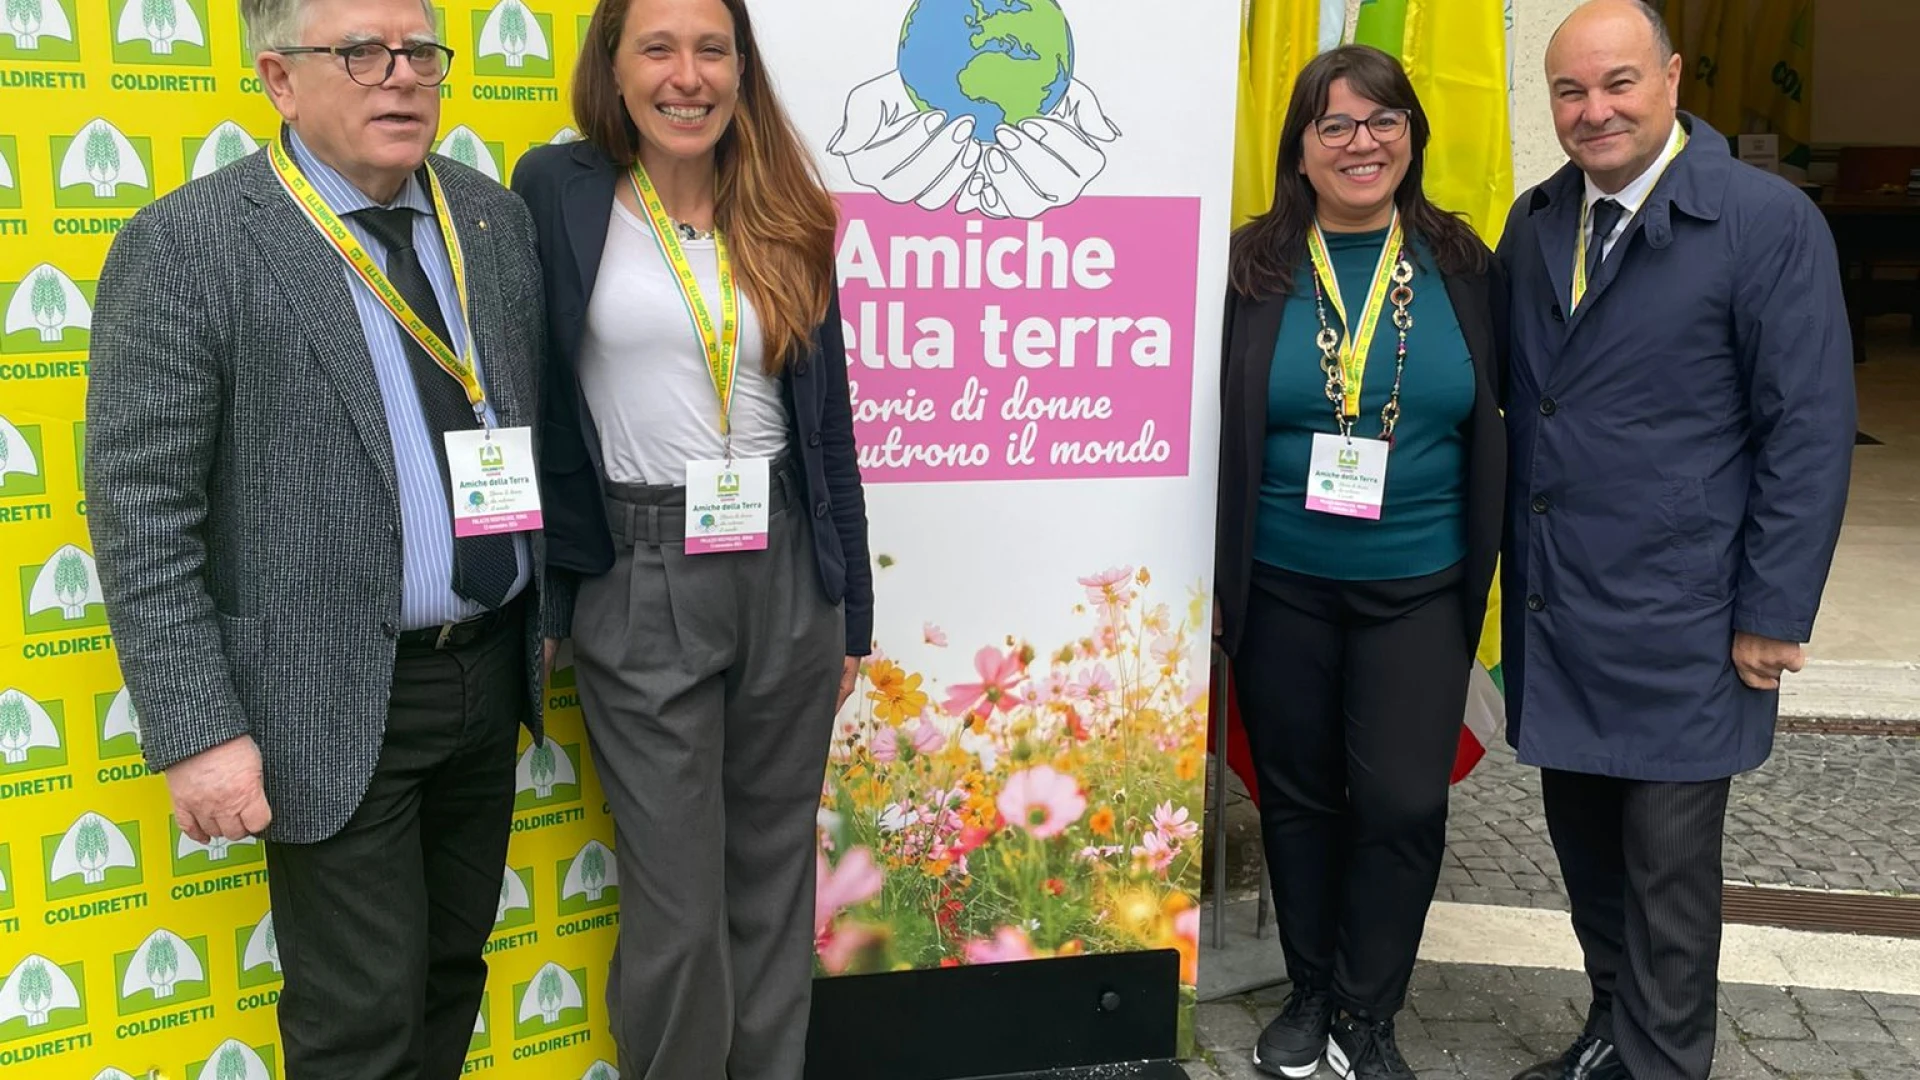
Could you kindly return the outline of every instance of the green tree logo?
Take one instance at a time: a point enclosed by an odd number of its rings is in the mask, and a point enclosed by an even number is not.
[[[224,127],[217,138],[214,152],[216,168],[223,168],[247,156],[251,151],[244,136],[232,127]]]
[[[28,1028],[46,1025],[54,999],[55,985],[47,962],[37,956],[28,959],[21,970],[18,988],[20,1003],[25,1014]]]
[[[549,966],[540,972],[536,991],[542,1020],[548,1024],[556,1024],[565,1001],[565,980],[557,968]],[[49,981],[48,995],[51,996],[51,986]]]
[[[499,33],[507,66],[514,69],[522,66],[526,54],[528,21],[524,7],[510,0],[502,8],[499,21]]]
[[[551,797],[557,776],[556,749],[552,743],[544,741],[532,749],[529,762],[529,771],[533,781],[536,797],[542,799]]]
[[[465,131],[456,133],[449,145],[449,157],[470,168],[479,169],[481,149],[474,138]]]
[[[89,813],[83,820],[75,833],[74,852],[76,862],[83,872],[82,879],[84,884],[95,885],[104,882],[107,866],[110,856],[110,847],[105,821],[96,814]]]
[[[30,289],[30,311],[42,343],[56,343],[60,341],[67,322],[68,308],[63,284],[58,273],[50,267],[44,267],[34,276]]]
[[[42,37],[71,41],[74,34],[66,13],[57,0],[5,0],[5,30],[12,35],[14,47],[21,51],[33,51],[40,48]]]
[[[220,1051],[215,1060],[215,1080],[248,1080],[248,1062],[245,1054],[237,1045],[229,1044]]]
[[[588,900],[599,900],[607,881],[607,867],[604,847],[597,844],[590,844],[581,857],[581,879],[586,888]]]
[[[145,966],[146,978],[156,998],[167,998],[173,995],[173,988],[180,975],[180,963],[177,949],[170,937],[161,934],[153,940],[148,949]]]
[[[596,1061],[594,1064],[582,1078],[582,1080],[618,1080],[618,1075],[609,1064],[603,1061]]]
[[[178,23],[173,0],[140,0],[141,20],[148,38],[156,54],[166,54],[171,52],[173,38],[178,27]]]
[[[95,197],[110,198],[114,196],[121,169],[121,150],[110,129],[101,123],[90,126],[84,140],[84,159],[86,174],[93,184]]]
[[[25,697],[17,691],[10,691],[0,697],[0,751],[6,764],[15,765],[25,763],[32,739],[32,717]]]
[[[270,920],[264,933],[264,947],[273,967],[276,971],[280,970],[280,958],[277,948],[277,938],[274,926]]]
[[[54,575],[54,591],[62,607],[62,615],[70,620],[84,617],[88,596],[91,590],[91,579],[85,560],[78,551],[69,547],[60,554],[57,560]]]

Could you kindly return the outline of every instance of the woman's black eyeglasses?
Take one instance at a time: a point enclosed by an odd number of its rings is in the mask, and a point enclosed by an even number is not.
[[[314,54],[331,54],[341,59],[351,79],[361,85],[375,87],[382,85],[392,74],[399,58],[405,57],[415,75],[423,86],[436,86],[448,76],[454,51],[438,43],[425,43],[396,48],[375,41],[338,46],[303,46],[279,48],[270,50],[285,55]]]
[[[1350,144],[1363,124],[1370,129],[1375,140],[1380,143],[1391,143],[1403,137],[1411,125],[1411,109],[1381,109],[1362,122],[1341,113],[1316,119],[1313,124],[1316,134],[1323,146],[1332,149],[1342,149]]]

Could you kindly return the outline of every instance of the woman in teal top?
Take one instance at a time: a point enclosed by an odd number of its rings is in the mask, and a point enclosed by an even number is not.
[[[1263,837],[1293,994],[1260,1038],[1254,1061],[1265,1073],[1309,1077],[1324,1056],[1339,1074],[1371,1080],[1413,1080],[1393,1038],[1443,854],[1448,785],[1500,539],[1506,449],[1498,407],[1505,291],[1486,245],[1463,222],[1429,202],[1421,186],[1429,123],[1398,61],[1375,49],[1353,45],[1318,55],[1299,76],[1284,126],[1272,209],[1234,235],[1223,354],[1222,439],[1216,581],[1221,627],[1256,768]]]

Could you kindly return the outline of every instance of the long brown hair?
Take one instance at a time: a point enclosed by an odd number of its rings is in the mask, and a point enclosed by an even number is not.
[[[1429,201],[1422,188],[1425,150],[1432,136],[1429,120],[1400,62],[1376,47],[1346,45],[1319,54],[1302,69],[1293,90],[1281,136],[1272,205],[1267,212],[1234,231],[1229,258],[1229,285],[1245,297],[1291,294],[1295,270],[1306,260],[1306,237],[1316,218],[1316,193],[1301,168],[1308,129],[1326,109],[1332,83],[1344,78],[1354,93],[1386,107],[1410,109],[1412,146],[1409,167],[1394,196],[1405,228],[1430,248],[1441,272],[1449,274],[1477,273],[1486,267],[1486,247],[1464,221]]]
[[[743,67],[736,111],[716,147],[717,187],[715,221],[733,255],[739,279],[763,329],[766,374],[778,374],[791,352],[808,348],[812,332],[826,314],[833,284],[833,245],[837,220],[836,206],[780,101],[759,55],[744,0],[721,0],[733,19],[736,45]],[[598,0],[576,66],[572,92],[575,122],[584,137],[624,170],[637,159],[640,137],[616,85],[613,62],[633,0]]]

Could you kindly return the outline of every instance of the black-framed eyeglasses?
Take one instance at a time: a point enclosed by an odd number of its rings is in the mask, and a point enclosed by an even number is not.
[[[425,86],[436,86],[449,75],[454,50],[437,43],[422,43],[396,48],[376,41],[337,46],[299,46],[271,49],[283,55],[330,54],[341,59],[350,78],[358,84],[374,87],[384,84],[391,76],[399,59],[405,57],[418,80]]]
[[[1315,120],[1312,125],[1321,144],[1329,149],[1340,149],[1350,145],[1362,125],[1368,127],[1378,143],[1391,143],[1404,137],[1411,125],[1411,109],[1379,109],[1364,121],[1358,121],[1344,114],[1333,114]]]

